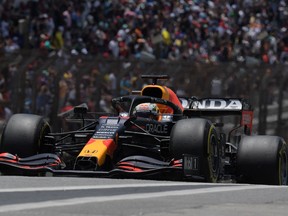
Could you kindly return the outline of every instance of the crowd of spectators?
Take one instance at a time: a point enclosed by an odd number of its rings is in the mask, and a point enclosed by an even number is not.
[[[101,68],[94,68],[77,81],[75,76],[82,66],[81,57],[86,56],[96,56],[109,59],[118,59],[123,60],[123,67],[129,67],[129,61],[149,59],[172,61],[180,60],[185,61],[217,64],[218,63],[235,62],[246,63],[253,61],[257,61],[268,65],[288,63],[288,5],[287,0],[119,0],[0,0],[0,56],[8,56],[20,50],[39,50],[48,56],[56,55],[61,56],[65,55],[76,56],[77,61],[67,71],[63,71],[63,76],[59,84],[59,112],[64,111],[76,103],[77,98],[81,97],[81,101],[87,103],[91,111],[110,111],[110,102],[112,97],[127,94],[141,85],[137,79],[137,74],[128,73],[120,79],[114,71],[109,71],[104,74]],[[37,80],[36,113],[47,116],[50,112],[55,88],[55,68],[47,67],[42,71]],[[37,62],[28,65],[26,75],[27,79],[25,97],[26,112],[32,111],[31,106],[33,98],[33,75],[39,66]],[[0,74],[0,84],[8,81],[7,75],[16,74],[17,65],[10,65],[3,77],[3,70]],[[216,89],[223,88],[223,81],[216,79],[211,84],[213,95],[217,93]],[[184,89],[178,89],[177,93],[185,95]],[[81,96],[77,95],[76,85],[77,83]],[[102,85],[100,95],[97,90]],[[3,93],[3,98],[8,97]]]
[[[108,58],[127,59],[131,58],[142,59],[167,59],[172,61],[182,59],[191,61],[210,62],[245,61],[249,58],[254,58],[268,64],[284,63],[288,61],[288,5],[286,0],[152,0],[36,0],[0,0],[0,49],[5,53],[12,53],[23,48],[36,49],[40,48],[50,51],[68,50],[71,55],[98,55]]]

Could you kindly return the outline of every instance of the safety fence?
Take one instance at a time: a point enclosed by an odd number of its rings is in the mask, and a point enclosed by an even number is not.
[[[138,91],[147,81],[138,78],[143,74],[166,74],[170,76],[170,80],[164,83],[169,86],[181,96],[189,97],[193,96],[200,97],[240,97],[248,99],[255,109],[254,120],[254,133],[261,134],[276,134],[287,138],[288,118],[288,96],[287,91],[288,75],[288,65],[265,65],[255,61],[251,61],[239,64],[234,62],[226,63],[203,63],[187,61],[142,60],[128,59],[118,60],[94,56],[73,56],[62,53],[44,53],[40,50],[35,52],[30,50],[7,56],[0,56],[0,70],[6,80],[0,90],[5,99],[1,100],[1,105],[9,107],[13,113],[26,112],[40,114],[46,116],[54,127],[60,127],[57,114],[62,111],[68,106],[86,103],[96,111],[106,111],[105,108],[110,109],[109,100],[114,96],[119,96],[121,91],[120,83],[128,74],[131,88]],[[111,89],[110,76],[113,72],[116,82],[116,89]]]

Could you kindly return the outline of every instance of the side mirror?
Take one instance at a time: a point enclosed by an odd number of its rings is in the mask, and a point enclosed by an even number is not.
[[[86,114],[88,110],[88,108],[87,107],[83,107],[77,106],[75,107],[74,108],[74,113],[77,114]]]

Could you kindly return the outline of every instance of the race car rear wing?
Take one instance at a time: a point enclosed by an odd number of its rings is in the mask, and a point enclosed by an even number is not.
[[[204,98],[200,99],[194,98],[180,98],[180,100],[184,109],[183,114],[185,116],[191,117],[212,116],[221,116],[234,115],[241,116],[241,120],[240,124],[245,127],[249,129],[250,133],[252,130],[253,110],[250,104],[246,100],[237,98]]]
[[[243,110],[249,111],[253,111],[251,106],[246,100],[237,98],[203,98],[199,99],[195,98],[180,98],[180,100],[186,114],[194,116],[195,115],[204,114],[209,116],[213,116],[230,115],[235,115],[239,114],[240,115]]]

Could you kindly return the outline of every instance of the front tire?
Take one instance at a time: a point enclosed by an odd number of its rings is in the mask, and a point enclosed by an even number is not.
[[[170,151],[173,157],[178,158],[182,158],[183,154],[189,154],[195,156],[199,158],[199,166],[200,176],[202,176],[206,182],[217,182],[220,173],[221,161],[219,143],[218,136],[213,124],[209,121],[205,119],[199,118],[194,118],[192,119],[184,119],[177,122],[174,126],[171,133],[170,144]]]
[[[240,181],[247,183],[263,184],[276,185],[287,185],[287,146],[285,142],[281,137],[275,136],[245,136],[240,141],[238,150],[237,155],[237,173]]]
[[[14,114],[9,120],[4,128],[2,135],[0,147],[0,152],[7,152],[12,154],[16,154],[20,157],[28,157],[40,153],[44,151],[43,142],[44,138],[51,130],[51,129],[47,121],[42,117],[37,115],[29,114]]]

